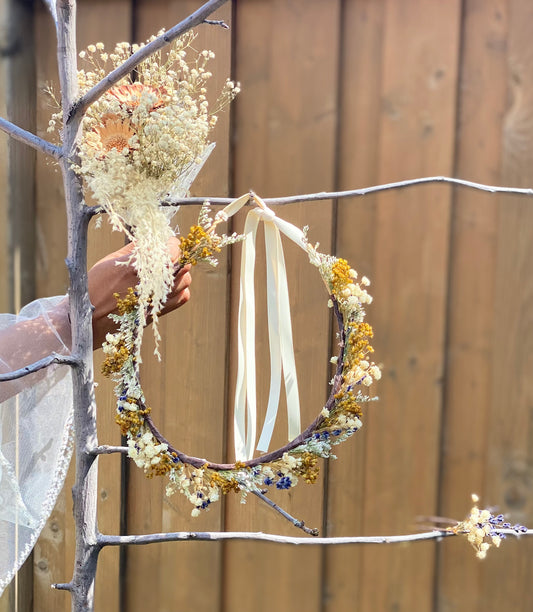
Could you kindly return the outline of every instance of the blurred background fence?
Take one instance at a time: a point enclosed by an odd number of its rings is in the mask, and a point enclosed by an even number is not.
[[[319,483],[274,495],[291,513],[330,536],[408,533],[419,528],[419,517],[433,515],[463,519],[473,492],[515,522],[533,526],[533,198],[487,194],[439,183],[346,200],[286,206],[276,212],[298,226],[309,225],[311,242],[319,241],[323,250],[347,258],[359,272],[371,278],[374,302],[367,312],[375,330],[376,361],[384,363],[384,377],[376,387],[381,400],[367,408],[363,430],[337,452],[339,460],[323,467]],[[533,3],[525,0],[236,0],[214,16],[232,25],[229,31],[211,25],[200,28],[196,47],[214,49],[212,97],[229,74],[241,82],[242,92],[215,130],[216,149],[193,189],[193,195],[238,195],[252,188],[263,197],[359,187],[422,176],[447,175],[493,184],[531,187],[533,160]],[[533,542],[510,540],[480,563],[466,542],[450,539],[438,544],[298,548],[255,543],[174,543],[102,552],[97,575],[96,611],[241,612],[425,611],[514,612],[533,609]],[[163,365],[146,356],[143,373],[148,400],[165,435],[186,451],[215,460],[232,457],[231,407],[238,299],[235,251],[223,253],[217,270],[195,269],[192,302],[163,320]],[[0,137],[0,304],[3,311],[15,310],[30,299],[66,292],[66,225],[59,173],[52,162]],[[115,455],[100,460],[99,515],[104,533],[192,530],[257,530],[298,535],[285,521],[251,498],[244,506],[233,496],[192,520],[188,502],[164,496],[164,482],[149,479]],[[43,136],[53,107],[43,88],[57,82],[54,29],[40,2],[0,0],[0,113]],[[304,423],[313,420],[328,392],[329,355],[334,353],[324,291],[315,271],[289,244],[286,248]],[[74,541],[69,481],[19,581],[0,599],[0,609],[42,612],[69,610],[70,597],[49,587],[71,577]],[[201,4],[198,0],[79,0],[78,47],[97,42],[140,41],[182,19]],[[101,380],[97,391],[100,443],[119,444],[111,387]],[[123,243],[105,227],[91,232],[91,262]],[[269,373],[267,331],[258,331],[258,367]],[[195,219],[199,208],[185,208],[176,219],[184,229]],[[258,382],[266,404],[267,376],[261,375]]]

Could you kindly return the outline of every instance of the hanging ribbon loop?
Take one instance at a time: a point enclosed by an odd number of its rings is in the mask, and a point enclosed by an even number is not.
[[[283,378],[287,402],[288,439],[294,439],[300,432],[300,405],[293,345],[287,276],[280,231],[307,252],[307,244],[303,232],[293,225],[277,217],[255,193],[251,192],[231,202],[222,212],[228,217],[232,216],[251,200],[257,206],[247,214],[244,230],[245,238],[242,251],[238,319],[238,335],[237,342],[238,362],[235,395],[234,420],[234,440],[236,461],[245,461],[253,458],[257,430],[255,339],[255,314],[254,273],[256,254],[256,237],[258,224],[261,219],[264,225],[267,274],[267,314],[270,355],[270,388],[266,414],[257,450],[267,452],[277,417],[281,388],[281,382]]]

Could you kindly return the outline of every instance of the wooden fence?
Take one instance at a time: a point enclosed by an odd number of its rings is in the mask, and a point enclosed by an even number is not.
[[[469,509],[472,491],[515,522],[533,526],[533,200],[432,184],[341,201],[286,206],[278,214],[300,226],[309,225],[311,241],[347,259],[373,282],[369,318],[375,329],[375,356],[385,367],[377,391],[381,400],[366,410],[363,430],[337,451],[339,460],[324,466],[319,483],[275,495],[291,513],[328,535],[401,534],[420,529],[419,517],[434,515],[461,519]],[[197,46],[215,50],[213,92],[229,74],[241,82],[243,92],[216,128],[216,150],[192,191],[199,195],[238,195],[252,188],[263,197],[352,188],[423,176],[448,175],[493,184],[530,187],[533,164],[533,4],[527,0],[235,0],[216,15],[232,25],[229,32],[214,26],[200,28]],[[96,611],[241,612],[425,611],[514,612],[533,609],[533,542],[510,539],[480,563],[465,540],[450,539],[438,544],[298,548],[254,543],[177,543],[102,552],[97,580]],[[147,358],[143,374],[149,401],[166,436],[194,454],[222,460],[231,448],[231,389],[235,374],[236,300],[235,253],[227,252],[216,270],[195,270],[192,302],[163,321],[163,366]],[[1,214],[0,297],[4,311],[34,297],[66,292],[66,226],[58,171],[51,162],[10,144],[0,137]],[[148,479],[114,455],[100,458],[99,526],[104,533],[192,530],[250,530],[299,535],[279,517],[252,499],[244,506],[234,496],[193,520],[188,502],[164,496],[164,483]],[[54,29],[42,5],[3,0],[0,7],[22,27],[2,34],[0,109],[44,137],[51,107],[43,87],[56,82]],[[325,295],[316,274],[296,250],[286,245],[304,422],[313,419],[327,394],[332,346]],[[43,612],[69,610],[69,595],[49,588],[71,577],[74,544],[69,481],[18,584],[19,610]],[[198,0],[80,0],[79,5],[79,45],[145,39],[163,27],[169,28],[201,4]],[[100,442],[119,444],[111,387],[101,380],[97,391]],[[103,228],[91,233],[91,261],[122,244],[122,237]],[[257,332],[260,369],[269,372],[266,331]],[[199,211],[186,208],[179,213],[179,226],[186,228]],[[0,601],[0,610],[14,610],[15,586]],[[260,389],[266,396],[267,376],[259,376]]]

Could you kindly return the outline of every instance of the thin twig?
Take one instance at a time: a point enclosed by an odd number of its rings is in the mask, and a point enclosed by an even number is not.
[[[210,25],[216,25],[221,27],[225,29],[230,29],[228,24],[226,24],[224,20],[214,20],[204,19],[202,23]]]
[[[47,7],[53,20],[55,24],[57,28],[57,15],[56,4],[55,0],[43,0],[43,2]]]
[[[15,380],[36,372],[49,366],[54,364],[76,366],[80,365],[80,360],[72,355],[65,356],[53,352],[52,354],[33,363],[16,370],[2,374],[0,374],[0,382],[5,382]]]
[[[412,179],[351,190],[328,192],[321,192],[274,198],[261,198],[268,205],[284,205],[294,203],[346,198],[363,196],[378,192],[405,188],[423,184],[442,183],[454,185],[492,193],[498,193],[512,195],[522,195],[533,196],[533,189],[493,186],[461,179],[442,176],[435,176]],[[219,205],[228,205],[234,198],[206,197],[194,197],[192,198],[168,199],[161,203],[162,206],[201,205],[207,200],[212,204]]]
[[[101,445],[87,452],[93,455],[98,455],[118,453],[127,454],[129,449],[125,446]]]
[[[51,584],[51,588],[56,590],[60,590],[71,591],[72,587],[71,583],[54,583],[56,584]]]
[[[0,129],[13,138],[45,154],[53,157],[57,160],[61,159],[63,155],[61,148],[41,138],[1,117],[0,118]]]
[[[285,536],[260,532],[184,532],[158,533],[142,535],[130,535],[120,536],[99,534],[97,545],[104,546],[133,545],[143,545],[162,542],[179,541],[214,541],[231,540],[264,541],[283,544],[302,545],[335,545],[358,544],[391,544],[434,540],[461,535],[445,530],[432,530],[432,531],[413,534],[386,536],[321,537],[313,538]],[[533,528],[519,535],[510,528],[509,530],[498,530],[498,532],[517,536],[524,535],[533,535]]]
[[[68,112],[67,123],[75,117],[81,116],[90,105],[94,102],[104,93],[124,77],[128,75],[143,61],[192,28],[202,23],[210,15],[228,1],[226,0],[210,0],[178,24],[134,53],[120,66],[111,72],[78,100]]]
[[[252,491],[252,493],[258,497],[262,501],[268,505],[291,523],[296,527],[302,529],[306,534],[314,536],[318,536],[319,532],[317,528],[309,528],[305,526],[304,522],[295,518],[262,493],[258,491]]]

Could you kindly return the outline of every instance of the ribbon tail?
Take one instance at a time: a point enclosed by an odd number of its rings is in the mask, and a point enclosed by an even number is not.
[[[288,439],[291,440],[298,436],[301,430],[300,409],[300,404],[293,341],[288,285],[281,238],[278,231],[277,239],[279,274],[279,290],[278,294],[279,328],[280,347],[287,403],[288,433]]]
[[[278,249],[279,231],[273,223],[265,220],[264,225],[267,272],[267,303],[268,329],[270,353],[270,388],[267,409],[262,431],[257,447],[260,452],[267,452],[270,444],[277,416],[280,396],[282,368],[280,332],[280,316],[278,298],[279,292]]]
[[[255,365],[255,307],[254,284],[255,250],[255,238],[259,218],[255,215],[249,213],[246,220],[244,231],[246,236],[242,253],[240,285],[238,339],[238,363],[235,396],[234,421],[234,439],[236,460],[241,461],[251,459],[253,455],[256,435],[256,388]]]

